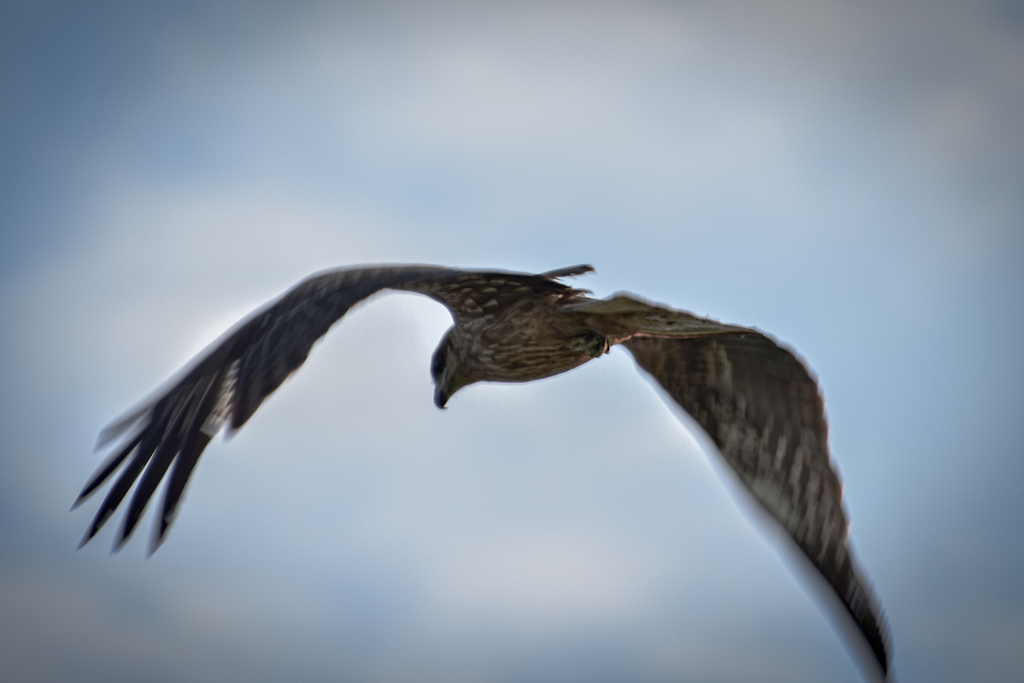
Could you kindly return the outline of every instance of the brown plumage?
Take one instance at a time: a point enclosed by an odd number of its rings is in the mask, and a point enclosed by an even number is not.
[[[823,405],[815,380],[794,354],[755,329],[721,323],[623,295],[600,301],[557,280],[593,270],[583,265],[537,275],[410,265],[338,269],[311,276],[276,301],[249,317],[206,350],[159,396],[102,431],[100,446],[127,432],[127,438],[83,488],[76,506],[120,469],[81,544],[90,541],[136,484],[115,547],[120,547],[130,537],[154,491],[169,471],[152,549],[164,539],[198,458],[213,436],[226,424],[231,431],[241,428],[268,395],[304,362],[313,344],[356,303],[384,289],[422,293],[447,306],[455,320],[435,351],[431,365],[436,405],[441,408],[458,389],[479,381],[524,382],[560,374],[602,355],[614,344],[624,344],[638,363],[707,433],[743,486],[782,527],[836,595],[873,657],[868,673],[887,675],[890,659],[887,630],[880,609],[856,569],[847,542],[848,521],[842,503],[842,485],[830,462]]]

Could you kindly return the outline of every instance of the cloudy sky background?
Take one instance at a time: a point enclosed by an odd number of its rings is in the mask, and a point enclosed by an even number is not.
[[[621,289],[721,320],[757,326],[798,349],[822,380],[834,457],[845,483],[854,546],[885,608],[894,637],[895,668],[902,681],[1017,681],[1024,677],[1024,557],[1020,417],[1024,396],[1024,10],[1013,2],[790,1],[764,3],[136,3],[6,2],[0,10],[0,652],[3,681],[859,681],[859,671],[819,603],[713,460],[621,350],[566,376],[526,386],[476,386],[457,395],[443,414],[432,406],[428,358],[450,319],[442,307],[411,294],[385,296],[347,316],[236,437],[208,448],[168,542],[147,561],[148,515],[128,547],[110,557],[114,525],[74,552],[98,501],[66,511],[103,455],[90,453],[97,433],[241,317],[317,269],[370,262],[420,262],[536,272],[586,261],[598,271],[578,282],[603,297]]]

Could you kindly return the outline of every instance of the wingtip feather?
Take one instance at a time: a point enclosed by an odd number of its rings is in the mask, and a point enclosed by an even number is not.
[[[72,510],[86,500],[116,472],[126,458],[142,441],[145,431],[141,430],[131,438],[125,441],[94,473],[86,483],[72,507]]]
[[[540,275],[554,279],[579,276],[588,273],[595,272],[595,268],[591,265],[587,264],[582,264],[574,266],[563,268],[545,272]]]
[[[161,518],[158,524],[154,529],[147,552],[147,559],[153,555],[162,545],[166,539],[168,530],[173,519],[173,514],[170,521],[165,517]]]
[[[113,555],[119,553],[126,543],[128,539],[128,537],[119,536],[115,541],[110,551],[110,555]]]
[[[94,538],[99,531],[113,514],[113,510],[102,506],[91,523],[87,532],[80,543],[77,549],[81,548]]]
[[[76,551],[84,547],[93,537],[95,532],[87,531],[76,548]]]
[[[147,414],[153,409],[156,401],[149,401],[129,411],[102,429],[99,434],[93,451],[95,452],[103,448],[123,434],[128,431],[141,420],[145,419]],[[143,429],[145,425],[142,425],[139,430]]]

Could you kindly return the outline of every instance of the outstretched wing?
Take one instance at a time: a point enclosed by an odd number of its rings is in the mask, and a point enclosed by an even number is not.
[[[311,276],[264,309],[253,314],[212,345],[152,399],[106,428],[101,434],[99,447],[128,432],[129,436],[89,480],[76,501],[76,507],[120,469],[120,473],[102,503],[81,544],[87,543],[114,513],[134,483],[138,482],[115,547],[119,547],[130,537],[155,490],[170,470],[152,549],[161,543],[180,503],[186,485],[204,448],[226,422],[231,430],[238,430],[274,390],[304,362],[314,343],[356,303],[385,288],[422,293],[446,305],[457,320],[486,315],[526,297],[549,295],[569,296],[576,291],[554,279],[589,272],[590,266],[575,266],[537,275],[491,271],[468,271],[431,266],[409,265],[405,266],[375,266],[327,271]]]
[[[834,591],[852,617],[885,675],[889,662],[887,632],[878,606],[856,569],[847,542],[848,521],[842,503],[842,485],[830,462],[823,402],[814,378],[794,355],[757,330],[729,325],[622,296],[584,308],[589,315],[587,321],[598,331],[633,335],[622,342],[638,362],[706,432],[748,491],[778,521]]]
[[[252,315],[202,353],[183,374],[152,400],[105,429],[100,438],[100,446],[127,432],[131,434],[89,480],[75,504],[79,504],[121,467],[120,473],[104,500],[81,544],[88,542],[116,510],[133,484],[138,480],[117,543],[118,548],[130,536],[160,481],[170,472],[153,545],[158,546],[172,520],[190,476],[204,448],[226,421],[233,431],[244,425],[267,396],[304,362],[313,344],[356,303],[383,289],[404,287],[456,277],[464,271],[428,266],[382,266],[329,271],[309,277],[266,308]]]

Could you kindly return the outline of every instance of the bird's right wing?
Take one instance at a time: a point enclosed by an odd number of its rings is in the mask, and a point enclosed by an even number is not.
[[[731,325],[621,295],[608,301],[590,302],[577,309],[593,329],[623,343],[636,360],[703,429],[718,448],[724,460],[755,499],[779,523],[830,586],[856,624],[884,676],[889,667],[888,636],[880,609],[856,569],[847,542],[848,521],[842,502],[842,484],[830,460],[824,405],[815,379],[793,353],[757,330]]]
[[[421,265],[386,265],[330,270],[309,277],[268,306],[247,318],[198,356],[189,367],[157,392],[156,396],[103,430],[98,448],[126,433],[130,435],[88,481],[75,503],[76,507],[120,469],[119,475],[103,501],[82,542],[87,543],[106,522],[138,479],[116,546],[127,541],[161,480],[170,472],[153,542],[153,550],[162,541],[178,507],[187,483],[205,447],[225,422],[232,431],[241,428],[266,398],[305,361],[314,343],[355,304],[385,288],[424,294],[445,305],[458,321],[486,315],[528,297],[543,295],[570,297],[577,291],[555,279],[589,272],[591,266],[576,266],[538,275],[492,271],[472,271]]]
[[[161,543],[176,511],[187,482],[203,450],[224,423],[237,431],[275,389],[305,361],[314,343],[356,303],[385,288],[414,288],[427,281],[444,281],[465,272],[441,267],[413,265],[352,268],[328,271],[307,278],[275,302],[247,318],[197,357],[184,373],[173,380],[155,397],[105,429],[100,435],[100,447],[127,432],[129,436],[84,486],[75,506],[88,497],[120,468],[121,472],[102,503],[82,543],[88,542],[112,515],[134,483],[138,480],[117,543],[118,548],[130,536],[160,481],[170,469],[161,512],[153,540],[153,549]]]

